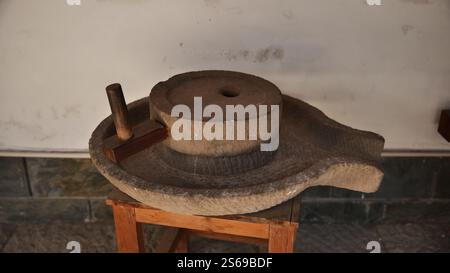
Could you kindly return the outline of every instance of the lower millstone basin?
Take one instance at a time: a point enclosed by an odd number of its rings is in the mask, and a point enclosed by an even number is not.
[[[164,210],[183,214],[206,215],[228,215],[255,212],[272,207],[296,196],[307,188],[314,186],[331,186],[369,193],[376,191],[384,174],[379,167],[384,140],[379,134],[355,129],[338,123],[316,108],[300,100],[281,94],[273,84],[254,76],[225,71],[203,71],[180,74],[155,86],[150,96],[128,104],[129,122],[133,128],[146,121],[152,120],[170,129],[176,118],[170,115],[172,106],[185,102],[191,102],[193,97],[202,95],[205,103],[218,103],[216,96],[231,104],[280,105],[279,146],[272,152],[262,151],[258,142],[222,141],[200,141],[198,145],[191,141],[176,141],[169,136],[162,141],[142,149],[117,163],[108,157],[104,149],[104,142],[115,134],[113,119],[109,117],[102,121],[94,131],[89,143],[90,155],[95,166],[117,188],[138,201],[150,206]],[[259,90],[266,90],[264,96]]]
[[[263,166],[272,160],[276,151],[261,151],[258,149],[245,153],[233,156],[215,156],[217,157],[184,154],[171,149],[164,145],[158,145],[156,148],[156,152],[166,164],[173,166],[173,167],[190,173],[197,174],[212,175],[216,176],[221,175],[232,175],[242,173]]]
[[[118,164],[108,160],[102,148],[103,140],[114,134],[114,125],[110,117],[102,121],[93,133],[90,142],[90,152],[93,163],[104,176],[115,186],[133,198],[147,205],[169,211],[185,214],[212,215],[226,215],[253,212],[268,208],[294,197],[306,188],[317,185],[330,185],[365,192],[372,192],[377,189],[382,177],[378,164],[384,141],[381,137],[372,133],[355,130],[332,121],[315,108],[301,101],[283,95],[283,119],[280,128],[280,145],[272,160],[258,168],[234,175],[207,175],[184,171],[165,162],[157,151],[164,143],[159,143],[126,158]],[[128,104],[130,121],[133,126],[149,118],[148,97]]]

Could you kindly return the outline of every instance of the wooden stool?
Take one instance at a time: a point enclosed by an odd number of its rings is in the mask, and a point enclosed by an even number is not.
[[[142,224],[153,224],[169,227],[162,237],[155,252],[188,252],[189,236],[194,235],[215,239],[254,244],[268,244],[268,253],[289,253],[293,252],[298,223],[300,204],[300,195],[282,204],[266,210],[250,214],[223,216],[208,216],[184,215],[165,211],[145,205],[135,200],[118,190],[114,190],[106,200],[106,204],[111,205],[113,209],[117,244],[119,252],[145,252]]]

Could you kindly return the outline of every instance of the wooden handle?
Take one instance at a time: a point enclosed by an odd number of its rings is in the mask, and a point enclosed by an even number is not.
[[[133,127],[133,137],[127,141],[121,141],[116,134],[103,140],[103,146],[105,154],[110,160],[117,163],[128,157],[145,149],[152,145],[162,141],[167,138],[168,134],[167,128],[160,123],[150,119],[146,119]]]
[[[116,130],[117,135],[120,140],[124,141],[130,139],[132,136],[132,130],[128,118],[128,112],[121,86],[119,83],[115,83],[106,87],[106,91],[108,98]]]

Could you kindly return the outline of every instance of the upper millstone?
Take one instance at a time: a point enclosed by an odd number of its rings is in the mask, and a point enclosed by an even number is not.
[[[255,124],[259,127],[259,120],[265,119],[269,132],[271,128],[271,117],[275,115],[274,105],[278,107],[278,118],[280,118],[282,99],[280,90],[272,83],[259,77],[243,73],[227,71],[199,71],[177,75],[164,82],[158,83],[152,90],[150,94],[150,118],[158,121],[165,125],[171,131],[177,120],[182,119],[186,120],[189,128],[182,128],[187,129],[190,139],[178,139],[170,133],[164,144],[170,149],[182,154],[206,157],[225,157],[251,153],[260,152],[260,145],[263,140],[260,134],[255,132],[255,128],[250,126]],[[229,115],[229,106],[235,107],[238,105],[247,110],[252,108],[257,110],[253,116],[247,112],[243,115]],[[205,125],[218,131],[221,137],[212,139],[201,135]],[[191,111],[189,115],[173,115],[174,107],[182,105]],[[217,114],[211,115],[211,109],[221,112],[222,119],[211,121]],[[231,121],[233,125],[233,131],[227,131]],[[206,109],[213,104],[215,108]]]

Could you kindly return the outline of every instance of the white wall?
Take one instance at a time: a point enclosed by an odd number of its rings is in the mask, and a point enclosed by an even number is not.
[[[110,113],[104,88],[108,83],[121,82],[128,102],[147,95],[154,84],[175,74],[192,70],[215,69],[237,70],[262,76],[277,84],[283,92],[304,100],[323,110],[330,117],[353,127],[375,131],[386,137],[386,149],[450,150],[450,145],[436,132],[439,110],[450,107],[450,0],[384,0],[381,7],[370,7],[362,0],[228,1],[222,0],[195,1],[139,0],[81,0],[81,6],[68,6],[65,0],[0,0],[0,150],[80,151],[86,150],[90,134],[100,120]]]

